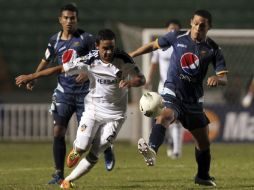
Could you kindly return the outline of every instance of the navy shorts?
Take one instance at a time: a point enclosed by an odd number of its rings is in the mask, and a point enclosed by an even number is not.
[[[87,94],[73,94],[63,93],[59,91],[56,90],[53,95],[52,98],[52,102],[51,109],[54,121],[54,125],[58,125],[62,126],[67,127],[70,119],[74,112],[75,113],[76,113],[78,123],[80,121],[82,114],[84,111],[84,99],[86,95]]]
[[[162,94],[164,95],[160,95],[163,97],[165,106],[168,108],[169,108],[173,109],[176,114],[177,119],[180,121],[184,128],[189,129],[187,130],[191,131],[195,129],[202,128],[206,126],[210,123],[209,119],[208,119],[203,110],[203,103],[194,103],[184,102],[180,100],[174,96],[169,94]]]

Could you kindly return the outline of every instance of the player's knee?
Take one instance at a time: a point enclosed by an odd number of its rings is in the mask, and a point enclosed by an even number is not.
[[[164,109],[162,113],[156,118],[156,122],[157,124],[161,124],[165,126],[169,126],[169,124],[173,123],[175,121],[176,115],[175,117],[175,112],[171,109],[168,108]]]
[[[62,126],[57,125],[55,126],[54,127],[53,131],[54,137],[64,137],[66,132],[66,129]]]

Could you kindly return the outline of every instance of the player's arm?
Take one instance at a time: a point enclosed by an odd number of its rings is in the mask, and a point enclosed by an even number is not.
[[[133,58],[137,56],[145,54],[153,51],[158,49],[159,47],[157,40],[156,40],[154,41],[153,41],[140,47],[132,52],[129,53],[129,55]]]
[[[143,74],[140,70],[135,64],[130,64],[133,66],[131,66],[132,68],[127,70],[129,70],[129,75],[128,80],[124,79],[120,81],[119,86],[119,88],[125,88],[138,87],[143,86],[146,82],[145,76]]]
[[[209,77],[208,76],[207,82],[207,86],[211,87],[215,87],[219,85],[223,86],[227,84],[227,72],[225,71],[226,72],[221,72],[216,74],[216,75]]]
[[[61,65],[59,66],[53,67],[39,71],[31,74],[25,75],[21,75],[17,77],[16,77],[15,81],[16,79],[16,85],[20,87],[23,84],[25,84],[35,79],[41,78],[42,77],[51,75],[60,73],[64,72],[63,66]]]
[[[37,67],[35,72],[38,72],[46,68],[49,64],[49,62],[43,59],[42,59],[38,66]],[[36,81],[34,80],[29,81],[26,85],[26,89],[31,90],[34,88],[35,84]]]

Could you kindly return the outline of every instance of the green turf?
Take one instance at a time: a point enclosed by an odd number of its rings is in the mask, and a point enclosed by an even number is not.
[[[116,156],[117,160],[115,169],[111,172],[107,172],[104,168],[104,163],[102,158],[97,166],[87,175],[82,177],[75,182],[77,189],[102,190],[116,189],[117,190],[158,190],[199,189],[205,188],[194,184],[193,180],[196,170],[196,165],[194,159],[193,148],[193,144],[184,145],[183,155],[181,159],[177,160],[172,160],[166,157],[166,150],[165,146],[162,147],[157,158],[157,163],[155,167],[148,167],[144,164],[143,159],[137,150],[135,145],[117,142],[115,146]],[[59,187],[46,185],[53,170],[52,164],[51,143],[6,143],[0,142],[0,190],[44,190],[59,189]],[[212,189],[227,189],[231,190],[254,189],[254,149],[253,144],[212,144],[212,161],[211,174],[215,176],[218,187]],[[67,168],[66,175],[71,171]]]

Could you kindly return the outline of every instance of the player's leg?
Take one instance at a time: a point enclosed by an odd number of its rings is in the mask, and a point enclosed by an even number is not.
[[[115,158],[113,150],[113,146],[114,145],[110,146],[104,151],[105,167],[107,171],[109,171],[113,170],[113,168],[115,164]],[[84,94],[80,94],[82,95],[76,95],[76,113],[78,122],[79,122],[81,117],[82,117],[82,113],[84,112],[85,105],[84,107]]]
[[[181,124],[177,121],[175,122],[174,123],[170,125],[172,137],[173,144],[171,157],[172,159],[176,159],[180,157],[181,156],[182,146],[182,129]]]
[[[194,113],[196,114],[188,114],[190,115],[185,114],[185,126],[196,126],[192,128],[185,127],[188,128],[193,136],[195,144],[195,155],[198,168],[197,171],[198,169],[195,179],[195,183],[202,185],[215,186],[217,186],[216,185],[213,178],[209,175],[211,159],[210,147],[210,143],[208,134],[209,132],[208,125],[209,121],[205,114],[203,113],[199,113],[201,114]],[[196,127],[199,126],[199,128]]]
[[[94,140],[89,152],[86,157],[81,160],[77,166],[71,173],[70,175],[65,178],[65,182],[71,182],[75,180],[89,172],[94,166],[97,162],[101,153],[105,151],[105,149],[111,145],[116,138],[117,135],[125,119],[119,119],[121,120],[109,122],[103,125],[101,125],[97,131],[95,136],[93,140]]]
[[[70,168],[77,164],[82,154],[88,150],[91,146],[94,140],[94,139],[99,127],[98,123],[94,117],[93,110],[87,110],[82,116],[77,132],[76,138],[73,144],[73,148],[69,154],[67,158],[67,166]]]
[[[167,94],[163,95],[162,96],[165,101],[165,106],[166,106],[161,113],[156,119],[156,121],[152,128],[149,139],[149,143],[146,143],[146,142],[143,138],[139,139],[138,144],[138,148],[140,153],[143,155],[144,159],[148,166],[153,166],[155,163],[155,156],[158,151],[159,147],[161,146],[164,141],[165,134],[166,130],[166,126],[169,126],[169,124],[175,121],[178,116],[179,110],[176,98],[174,96]]]
[[[50,184],[56,184],[60,182],[64,177],[64,168],[66,152],[66,146],[65,137],[66,131],[70,118],[73,113],[73,107],[70,105],[63,103],[52,103],[53,106],[52,111],[53,118],[54,122],[53,135],[54,133],[53,146],[53,154],[55,165],[56,172],[53,175],[53,179],[48,182]]]

